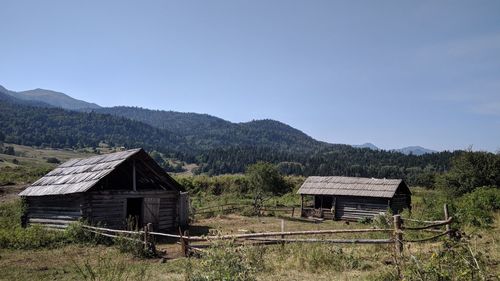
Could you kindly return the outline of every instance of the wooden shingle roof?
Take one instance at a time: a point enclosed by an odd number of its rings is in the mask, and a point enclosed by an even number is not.
[[[119,152],[79,159],[72,159],[62,164],[32,184],[19,194],[21,196],[35,196],[58,195],[85,192],[97,184],[102,179],[108,175],[120,165],[132,157],[141,157],[150,161],[150,167],[157,166],[153,159],[150,158],[145,151],[139,148]],[[157,174],[162,180],[176,183],[161,168],[157,167]],[[179,186],[175,186],[179,189],[183,188]]]
[[[400,185],[400,184],[405,182],[400,179],[380,179],[370,178],[348,177],[329,176],[331,177],[312,176],[307,178],[298,191],[298,194],[309,195],[325,195],[348,196],[378,197],[387,198],[392,198]]]

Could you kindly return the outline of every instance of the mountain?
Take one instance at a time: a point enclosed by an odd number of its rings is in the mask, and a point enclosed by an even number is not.
[[[240,123],[233,123],[210,115],[145,109],[134,107],[99,108],[79,110],[67,110],[37,101],[20,99],[4,88],[0,88],[0,134],[5,142],[39,147],[70,148],[96,147],[103,142],[116,147],[142,147],[149,151],[157,150],[167,157],[198,165],[196,172],[210,174],[243,173],[248,165],[261,161],[273,163],[277,165],[282,173],[302,175],[335,175],[386,178],[405,178],[409,184],[431,185],[433,177],[428,173],[443,172],[449,168],[451,158],[460,152],[443,152],[421,155],[396,153],[392,151],[355,148],[349,145],[324,143],[316,140],[304,133],[286,124],[273,120],[257,120]]]
[[[363,143],[365,144],[357,145],[352,145],[352,147],[359,148],[368,148],[374,150],[379,150],[379,148],[373,144],[371,143]]]
[[[410,155],[411,154],[416,155],[420,155],[432,153],[436,153],[437,151],[432,150],[419,146],[410,146],[399,149],[397,149],[394,151],[400,152],[406,155]]]
[[[41,102],[52,106],[70,110],[75,110],[89,108],[93,109],[101,107],[95,103],[91,103],[76,99],[73,98],[63,93],[58,92],[49,90],[41,89],[37,89],[25,91],[16,92],[7,90],[2,86],[6,93],[20,100],[36,102]]]
[[[165,130],[175,135],[182,137],[186,144],[201,149],[216,149],[237,146],[250,146],[269,147],[299,152],[308,152],[330,147],[331,144],[318,141],[298,130],[281,122],[269,119],[238,123],[233,123],[217,117],[206,114],[175,112],[176,111],[153,110],[136,107],[119,106],[103,108],[96,104],[75,99],[63,93],[49,90],[39,89],[19,92],[9,91],[0,85],[0,91],[3,95],[0,99],[14,101],[19,104],[42,107],[56,107],[71,110],[108,114],[138,121],[159,129]],[[434,153],[435,151],[417,146],[413,146],[391,150],[405,154],[422,155],[428,153]],[[372,150],[380,150],[373,143],[366,143],[361,145],[351,145],[355,148],[368,148]]]
[[[124,117],[145,123],[154,127],[167,130],[184,137],[189,144],[204,149],[209,149],[222,148],[230,146],[263,146],[296,151],[309,151],[318,148],[328,146],[328,144],[318,141],[307,135],[301,131],[278,121],[268,119],[262,120],[257,120],[241,123],[233,123],[207,114],[185,113],[171,111],[153,110],[136,107],[117,106],[115,107],[94,109],[93,112]]]
[[[1,101],[18,104],[30,106],[43,107],[54,107],[44,102],[43,102],[31,100],[27,100],[19,99],[15,97],[15,92],[10,91],[0,85],[0,101]]]
[[[390,151],[404,153],[402,154],[409,155],[418,155],[418,156],[431,153],[436,153],[437,151],[432,150],[419,146],[409,146],[403,148],[390,150]],[[352,147],[359,148],[368,148],[372,150],[380,150],[378,147],[371,143],[365,143],[361,145],[352,145]]]

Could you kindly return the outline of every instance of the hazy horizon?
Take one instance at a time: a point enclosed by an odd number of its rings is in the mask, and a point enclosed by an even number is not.
[[[277,120],[303,131],[316,139],[332,143],[361,144],[370,142],[385,150],[416,145],[435,150],[467,149],[471,144],[475,150],[497,151],[500,146],[500,2],[496,1],[421,1],[415,2],[383,1],[378,2],[288,1],[185,1],[181,2],[157,1],[138,3],[131,1],[88,1],[84,3],[24,1],[3,1],[0,5],[2,43],[0,47],[0,84],[10,90],[19,91],[41,88],[65,93],[72,97],[104,106],[137,106],[152,109],[205,113],[233,122],[241,122],[267,118]]]

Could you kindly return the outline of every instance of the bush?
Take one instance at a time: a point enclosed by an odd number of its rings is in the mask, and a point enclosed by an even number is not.
[[[46,161],[47,163],[58,164],[62,162],[57,158],[55,157],[50,157],[49,158],[48,157]]]
[[[150,249],[144,249],[144,245],[141,241],[141,235],[134,235],[128,234],[126,235],[121,235],[113,240],[114,243],[118,248],[120,252],[125,253],[131,253],[134,257],[143,258],[150,258],[155,256],[155,252]]]
[[[484,152],[477,152],[467,151],[453,158],[452,163],[452,167],[449,172],[443,175],[437,179],[437,185],[445,190],[449,191],[452,196],[462,195],[474,191],[477,187],[486,186],[500,186],[500,155],[496,155],[492,153]]]
[[[487,259],[483,253],[474,253],[470,246],[467,242],[459,242],[447,241],[439,248],[433,251],[430,257],[421,257],[411,256],[408,262],[404,265],[402,273],[406,280],[485,280],[485,274]]]
[[[258,261],[261,255],[247,249],[235,247],[232,243],[218,241],[204,254],[200,261],[200,267],[192,272],[191,266],[190,262],[186,265],[190,268],[185,279],[192,281],[252,281],[257,279],[253,276],[258,269],[262,269],[258,267],[262,266],[262,262]]]
[[[396,266],[395,270],[384,270],[368,280],[387,281],[392,281],[405,280],[412,281],[441,280],[445,281],[476,280],[496,280],[494,274],[490,273],[491,265],[495,264],[495,261],[491,260],[487,252],[474,251],[467,240],[455,241],[448,240],[436,249],[426,253],[411,254],[400,258]]]
[[[493,187],[481,187],[472,192],[461,197],[456,204],[455,210],[458,221],[464,224],[479,227],[486,227],[493,223],[493,212],[500,210],[500,189]]]
[[[79,222],[71,224],[63,231],[50,230],[38,225],[33,225],[25,228],[21,227],[21,217],[24,213],[25,207],[22,200],[16,200],[11,202],[0,204],[0,248],[23,249],[28,249],[49,248],[58,247],[64,244],[73,243],[91,243],[95,244],[99,243],[108,244],[110,239],[100,235],[96,235],[90,232],[84,230]]]

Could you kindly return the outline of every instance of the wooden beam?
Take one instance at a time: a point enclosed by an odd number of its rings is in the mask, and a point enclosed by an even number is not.
[[[301,211],[300,216],[303,217],[304,202],[304,196],[305,195],[301,194]]]
[[[137,186],[136,175],[136,169],[135,160],[133,160],[132,171],[133,181],[133,191],[137,191],[137,187],[136,184]]]
[[[338,197],[334,196],[333,203],[333,220],[336,220],[337,214],[337,198]]]

